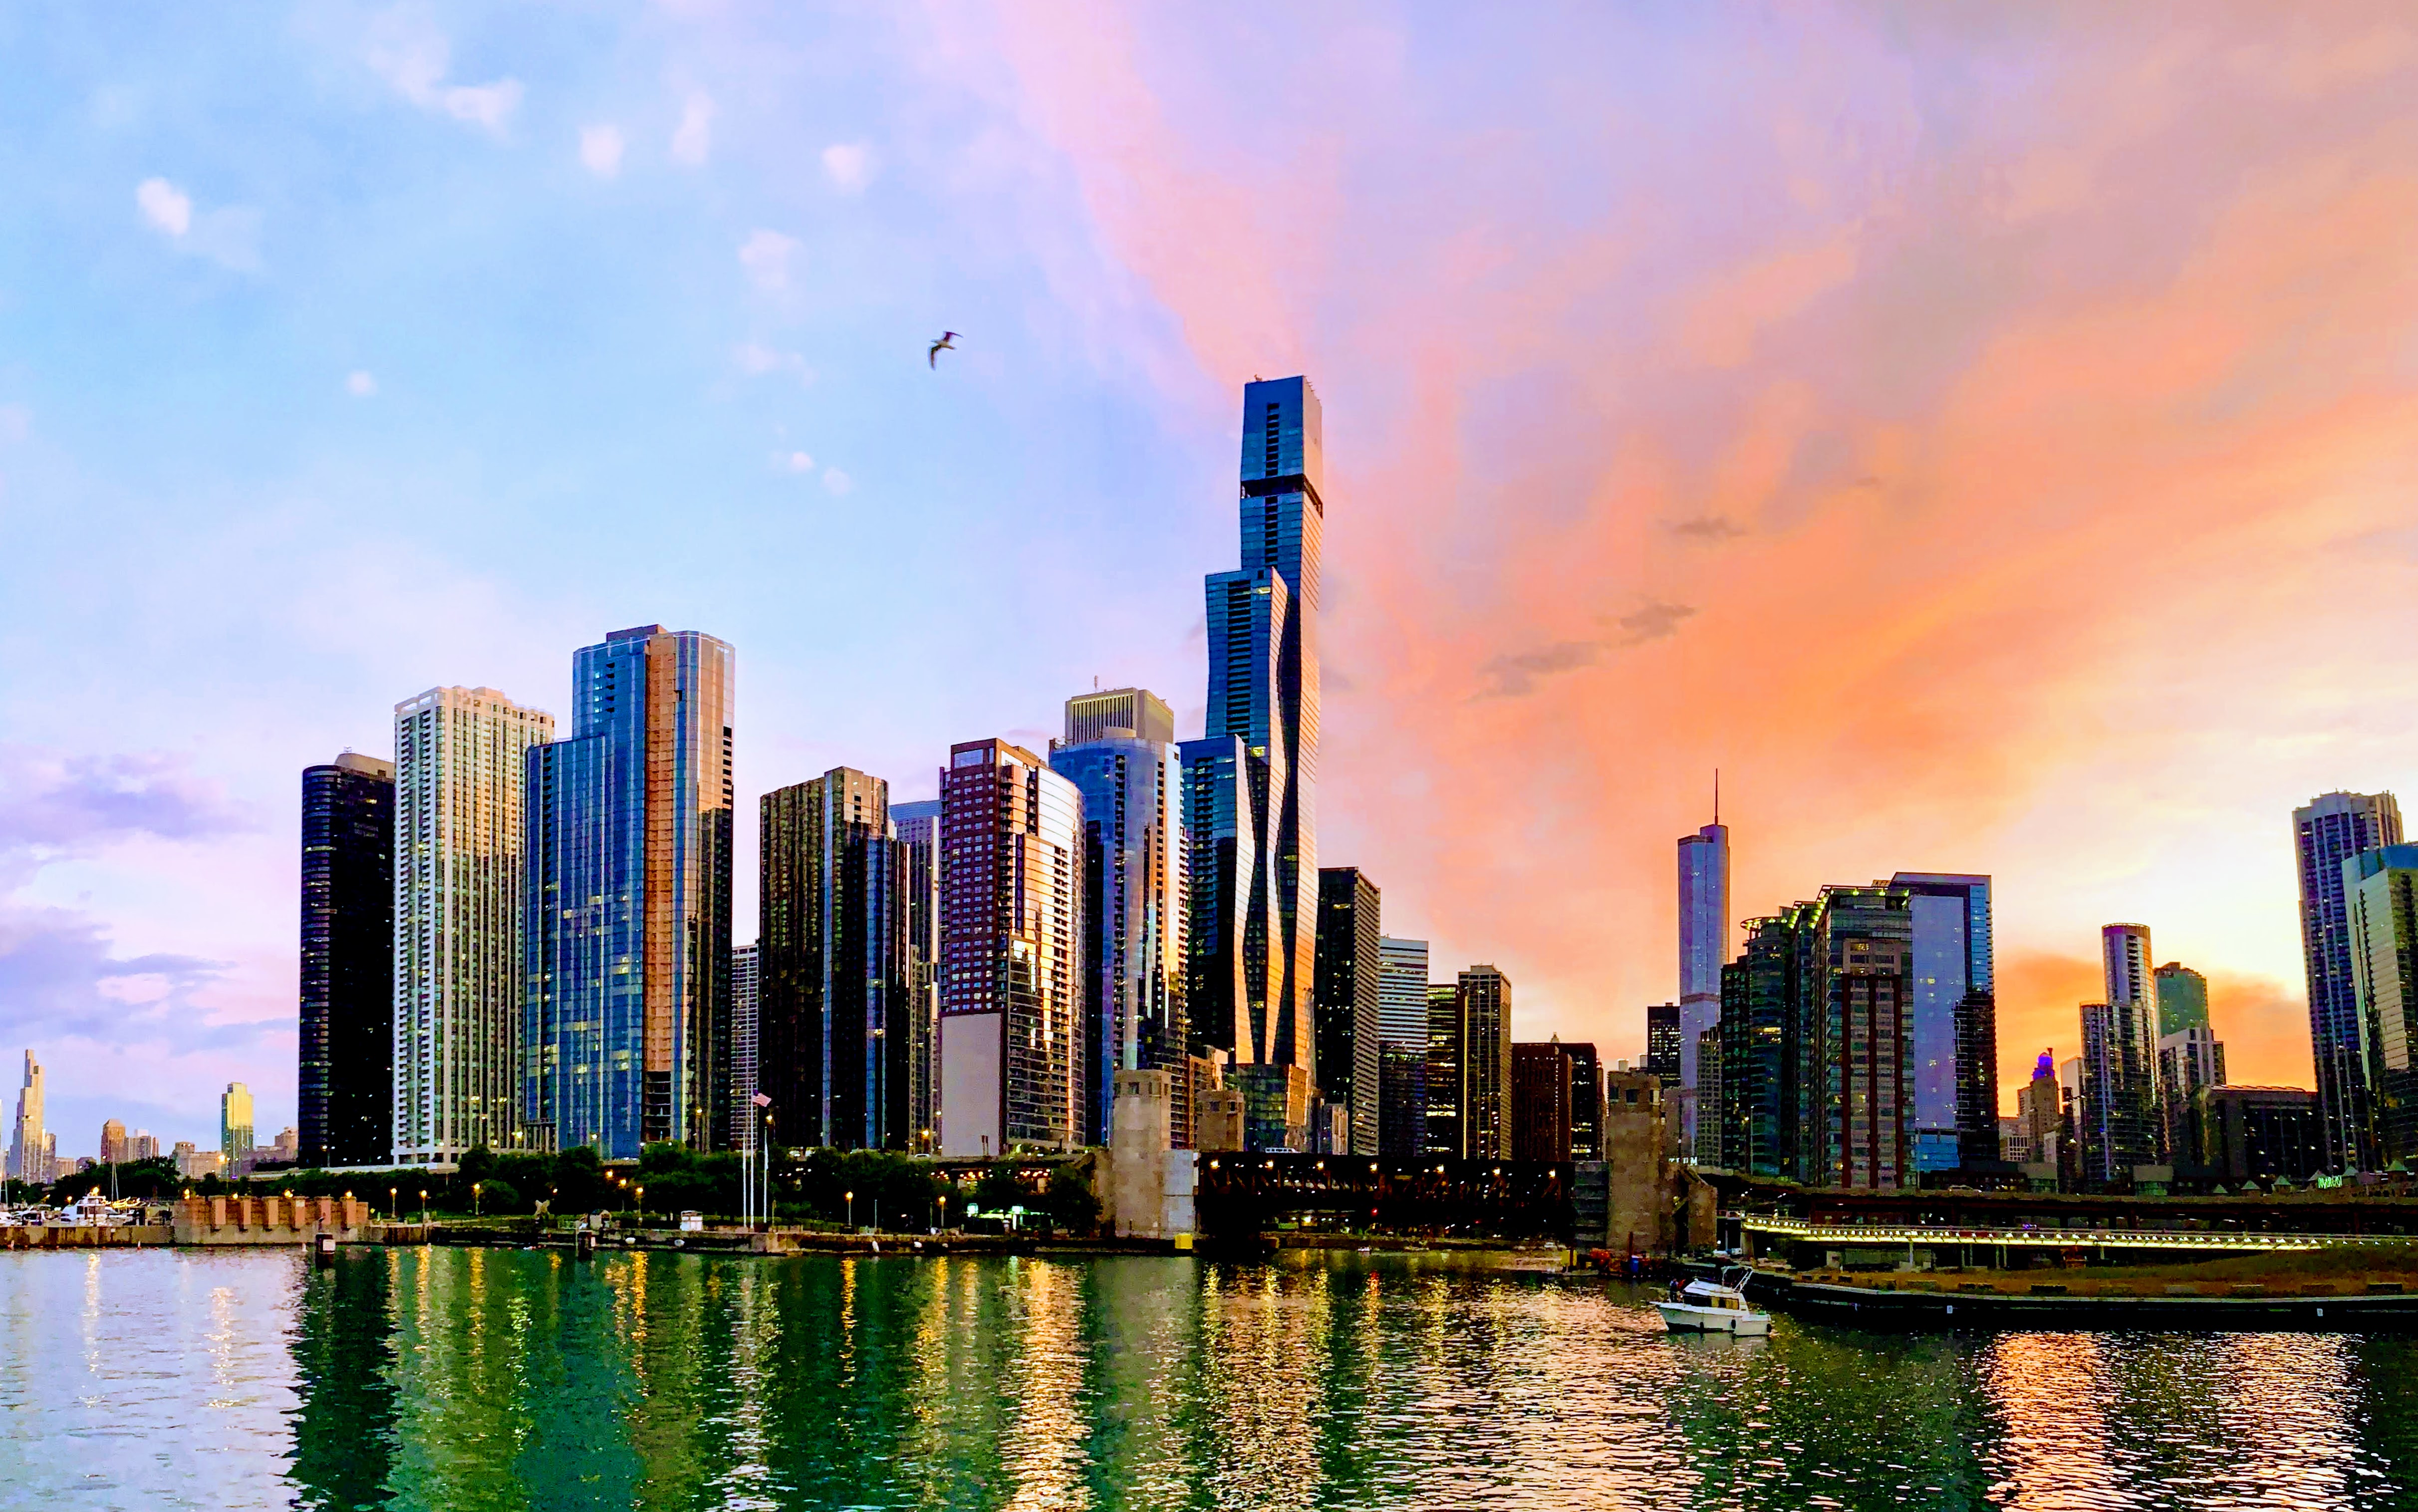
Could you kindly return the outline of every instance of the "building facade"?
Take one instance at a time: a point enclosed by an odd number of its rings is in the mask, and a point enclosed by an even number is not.
[[[1313,994],[1321,1097],[1329,1105],[1349,1107],[1349,1154],[1376,1154],[1380,1147],[1382,1042],[1385,965],[1380,924],[1381,890],[1355,867],[1321,868]]]
[[[2084,1089],[2077,1109],[2077,1138],[2085,1184],[2094,1190],[2125,1189],[2135,1181],[2135,1167],[2161,1167],[2166,1158],[2166,1129],[2157,1071],[2155,977],[2147,925],[2113,924],[2103,928],[2103,956],[2106,1001],[2081,1008]]]
[[[530,844],[522,1091],[530,1145],[549,1150],[589,1145],[608,1159],[635,1158],[648,1143],[675,1142],[708,1151],[728,1138],[735,665],[731,647],[708,634],[644,625],[614,632],[574,654],[572,736],[531,748],[525,766]]]
[[[1108,1143],[1115,1071],[1173,1071],[1192,1047],[1187,1016],[1183,796],[1179,757],[1169,739],[1174,724],[1165,703],[1145,690],[1127,689],[1070,698],[1065,710],[1068,740],[1049,752],[1049,768],[1075,787],[1082,803],[1085,994],[1083,1104],[1085,1142]],[[1171,1103],[1171,1129],[1186,1121],[1180,1099]]]
[[[525,753],[552,737],[552,717],[487,688],[440,687],[396,705],[392,932],[390,1159],[398,1165],[451,1165],[474,1147],[511,1148],[518,1126],[516,1098],[522,1004],[526,988]]]
[[[1594,1044],[1584,1042],[1559,1042],[1557,1036],[1554,1042],[1570,1063],[1570,1129],[1571,1159],[1595,1160],[1603,1158],[1604,1069]],[[1658,1078],[1658,1085],[1669,1085]]]
[[[1428,1024],[1425,1073],[1425,1154],[1460,1159],[1468,1153],[1466,1107],[1468,1046],[1467,1000],[1456,984],[1430,984],[1427,990]]]
[[[1525,1161],[1565,1161],[1572,1158],[1572,1104],[1573,1064],[1558,1043],[1516,1043],[1512,1048],[1512,1105],[1510,1158]]]
[[[2381,1166],[2374,1119],[2372,1046],[2358,1005],[2344,889],[2344,863],[2360,853],[2402,844],[2402,819],[2394,795],[2336,792],[2322,795],[2294,812],[2295,848],[2316,1081],[2316,1107],[2323,1168],[2339,1173]]]
[[[394,762],[345,751],[329,763],[307,768],[302,774],[300,952],[298,980],[298,1129],[300,1163],[316,1168],[382,1164],[393,1153],[395,985],[394,948],[396,781]]]
[[[1241,741],[1254,850],[1237,861],[1251,878],[1242,937],[1249,992],[1236,1004],[1236,1056],[1242,1062],[1296,1065],[1317,1079],[1310,1004],[1314,970],[1317,868],[1315,803],[1320,699],[1317,628],[1323,526],[1323,435],[1318,397],[1305,377],[1252,382],[1245,389],[1240,501],[1241,567],[1205,579],[1208,690],[1204,737]]]
[[[1679,984],[1678,1058],[1676,1079],[1661,1084],[1676,1089],[1673,1100],[1683,1149],[1691,1147],[1698,1117],[1696,1049],[1705,1031],[1716,1025],[1722,1010],[1722,971],[1731,959],[1732,920],[1729,882],[1729,834],[1715,816],[1714,822],[1677,841]]]
[[[220,1151],[227,1175],[247,1173],[253,1162],[254,1138],[254,1104],[247,1083],[230,1082],[223,1091],[221,1102]]]
[[[7,1177],[13,1180],[46,1183],[54,1179],[51,1171],[53,1144],[45,1125],[45,1072],[29,1048],[23,1052],[23,1071],[8,1154]]]
[[[1429,949],[1426,940],[1380,937],[1380,1140],[1382,1155],[1414,1157],[1426,1153]]]
[[[1192,1054],[1218,1058],[1241,1052],[1249,1045],[1250,1003],[1268,1000],[1267,951],[1247,948],[1254,924],[1273,916],[1275,895],[1261,865],[1252,791],[1252,759],[1241,737],[1228,736],[1185,742],[1178,746],[1186,848],[1186,1008]]]
[[[1694,1085],[1692,1079],[1683,1083],[1682,1075],[1689,1059],[1682,1048],[1683,1008],[1677,1002],[1647,1005],[1646,1014],[1645,1051],[1640,1069],[1661,1079],[1661,1085],[1675,1089]],[[1704,1028],[1710,1030],[1718,1020],[1719,1009],[1717,1000]],[[1700,1044],[1703,1030],[1698,1031]]]
[[[934,1141],[940,958],[941,803],[935,799],[891,804],[891,817],[900,848],[900,889],[906,930],[907,1004],[903,1013],[911,1038],[909,1067],[912,1152],[929,1154],[938,1151]],[[1182,1127],[1184,1087],[1177,1087],[1178,1127]]]
[[[782,1139],[798,1145],[849,1149],[908,1149],[911,1143],[907,1004],[907,923],[898,893],[903,859],[893,832],[886,781],[843,766],[813,780],[764,793],[760,802],[758,1082]]]
[[[2158,1032],[2162,1038],[2192,1028],[2210,1029],[2207,980],[2201,972],[2177,962],[2170,962],[2155,968],[2153,988],[2158,1008]]]
[[[1083,817],[1079,790],[1029,751],[999,739],[955,744],[940,779],[942,810],[939,1144],[946,1156],[995,1155],[1020,1149],[1068,1150],[1082,1143],[1084,1122]]]
[[[2344,862],[2345,930],[2351,962],[2354,1000],[2369,1039],[2373,1119],[2380,1162],[2388,1167],[2397,1160],[2406,1168],[2418,1160],[2418,846],[2395,845],[2359,853]]]
[[[1913,927],[1908,1037],[1913,1066],[1912,1166],[1917,1172],[1997,1162],[1997,1088],[1991,879],[1985,875],[1899,872],[1890,885],[1906,891]]]
[[[1477,1159],[1510,1159],[1512,1128],[1511,1080],[1512,1059],[1511,985],[1507,977],[1492,965],[1480,963],[1462,970],[1458,982],[1462,1029],[1462,1120],[1465,1158]]]
[[[2264,1185],[2282,1181],[2303,1185],[2324,1169],[2322,1136],[2315,1095],[2307,1090],[2239,1085],[2206,1087],[2192,1099],[2193,1125],[2204,1175],[2237,1190],[2251,1181]]]
[[[2202,1088],[2226,1084],[2224,1046],[2204,1025],[2195,1025],[2159,1036],[2156,1052],[2162,1133],[2168,1164],[2177,1168],[2179,1174],[2196,1161],[2189,1121],[2192,1099]]]
[[[761,1147],[758,1132],[765,1123],[753,1099],[758,1091],[759,1040],[758,1033],[759,977],[758,946],[753,943],[732,948],[730,970],[731,995],[731,1068],[730,1122],[727,1148],[751,1154]]]

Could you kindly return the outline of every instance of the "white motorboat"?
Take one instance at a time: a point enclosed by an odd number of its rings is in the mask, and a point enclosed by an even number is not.
[[[1752,1308],[1739,1288],[1718,1281],[1695,1280],[1683,1290],[1680,1300],[1657,1302],[1657,1307],[1670,1332],[1716,1332],[1746,1336],[1762,1336],[1770,1333],[1770,1315]]]

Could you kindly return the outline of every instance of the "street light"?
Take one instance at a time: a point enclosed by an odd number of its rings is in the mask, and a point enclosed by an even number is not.
[[[640,1227],[643,1228],[643,1199],[644,1186],[640,1184],[634,1187],[637,1215]]]
[[[481,1215],[481,1196],[483,1183],[474,1182],[473,1185],[474,1206],[474,1220]]]
[[[851,1189],[844,1193],[844,1200],[846,1204],[847,1219],[847,1228],[852,1232],[854,1229],[852,1214],[852,1203],[853,1194]]]
[[[427,1221],[426,1207],[427,1191],[423,1187],[419,1193],[421,1212],[420,1222],[424,1227]]]
[[[946,1228],[946,1220],[945,1216],[948,1199],[946,1195],[942,1195],[938,1198],[939,1221],[936,1227],[936,1232],[944,1232]]]
[[[390,1186],[390,1222],[399,1222],[399,1188]]]

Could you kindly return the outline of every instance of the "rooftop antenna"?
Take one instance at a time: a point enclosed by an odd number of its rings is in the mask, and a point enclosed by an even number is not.
[[[1719,777],[1719,770],[1717,767],[1714,771],[1713,794],[1713,822],[1716,827],[1720,825],[1719,811],[1719,799],[1720,795]]]

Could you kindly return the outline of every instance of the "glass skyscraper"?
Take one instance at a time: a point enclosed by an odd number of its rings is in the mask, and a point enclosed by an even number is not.
[[[758,1089],[758,948],[753,943],[734,948],[731,954],[731,1080],[729,1149],[751,1153],[759,1149],[756,1131],[763,1125],[762,1116],[752,1101]]]
[[[1380,1117],[1380,1049],[1384,965],[1381,942],[1381,891],[1358,868],[1321,868],[1313,999],[1321,1095],[1328,1105],[1349,1107],[1349,1148],[1337,1153],[1377,1154]]]
[[[1676,1103],[1681,1150],[1693,1152],[1699,1116],[1697,1054],[1705,1032],[1717,1023],[1722,1010],[1722,971],[1730,959],[1729,837],[1727,828],[1718,821],[1718,791],[1714,821],[1677,841],[1679,987]]]
[[[1908,892],[1913,934],[1908,1036],[1913,1065],[1912,1165],[1915,1171],[1942,1170],[1998,1159],[1993,925],[1989,878],[1984,875],[1899,873],[1890,885]]]
[[[2083,1090],[2075,1110],[2083,1182],[2093,1189],[2130,1188],[2136,1167],[2155,1167],[2165,1163],[2166,1131],[2158,1077],[2157,1013],[2150,932],[2143,924],[2117,924],[2102,929],[2105,1000],[2080,1007],[2080,1028],[2083,1041]]]
[[[1260,850],[1251,786],[1252,760],[1241,737],[1227,736],[1184,742],[1178,746],[1185,844],[1187,851],[1185,937],[1187,1030],[1193,1054],[1217,1058],[1247,1046],[1248,1003],[1267,1001],[1266,951],[1247,949],[1255,927],[1263,928],[1273,912],[1273,893],[1257,860]]]
[[[2418,1161],[2418,846],[2392,845],[2363,852],[2344,862],[2347,936],[2349,941],[2355,1000],[2372,1041],[2375,1121],[2382,1163]]]
[[[2332,792],[2294,811],[2295,845],[2317,1089],[2317,1107],[2324,1169],[2340,1172],[2379,1167],[2373,1107],[2373,1045],[2359,1012],[2344,893],[2344,863],[2362,852],[2402,844],[2402,822],[2394,795]]]
[[[768,792],[761,798],[759,965],[759,1090],[771,1099],[776,1135],[788,1145],[908,1150],[912,1138],[911,1043],[906,1030],[907,924],[898,886],[904,858],[892,830],[886,781],[843,766],[811,781]]]
[[[298,980],[298,1130],[299,1164],[309,1168],[382,1164],[392,1154],[394,985],[393,949],[395,772],[392,761],[346,752],[329,764],[308,767],[302,774],[300,955]]]
[[[1142,689],[1069,698],[1065,709],[1067,741],[1051,749],[1049,769],[1074,785],[1081,797],[1084,843],[1085,1046],[1082,1094],[1086,1142],[1108,1143],[1115,1072],[1122,1070],[1180,1070],[1190,1046],[1186,1003],[1184,803],[1171,714],[1163,701]]]
[[[615,632],[574,653],[573,736],[528,751],[525,779],[529,819],[528,979],[521,1083],[530,1144],[542,1149],[591,1145],[606,1159],[635,1158],[646,1144],[671,1140],[703,1150],[721,1147],[728,1134],[734,680],[732,648],[712,635],[647,625]]]
[[[1319,733],[1318,615],[1323,520],[1323,437],[1319,401],[1306,377],[1254,381],[1245,389],[1242,433],[1239,570],[1207,577],[1208,690],[1205,738],[1238,737],[1245,748],[1254,844],[1244,937],[1248,994],[1237,1006],[1238,1058],[1246,1063],[1284,1064],[1316,1074],[1309,1011],[1314,969],[1316,903],[1315,784]]]
[[[941,802],[935,799],[892,803],[890,813],[900,848],[900,896],[906,934],[906,1003],[903,1016],[910,1037],[908,1061],[911,1152],[935,1153],[934,1144],[941,922],[940,868]]]
[[[1380,937],[1380,1153],[1389,1157],[1416,1157],[1427,1152],[1427,1100],[1429,941]]]
[[[513,1144],[525,962],[525,755],[554,733],[550,715],[515,704],[493,688],[431,690],[395,708],[396,774],[393,946],[392,1159],[398,1164],[452,1164],[474,1147],[509,1148]]]
[[[1082,1144],[1084,1128],[1083,809],[1079,790],[1032,753],[1002,740],[956,743],[941,774],[941,963],[938,1134],[941,1153],[952,1157],[997,1155],[1015,1150],[1066,1150]]]

